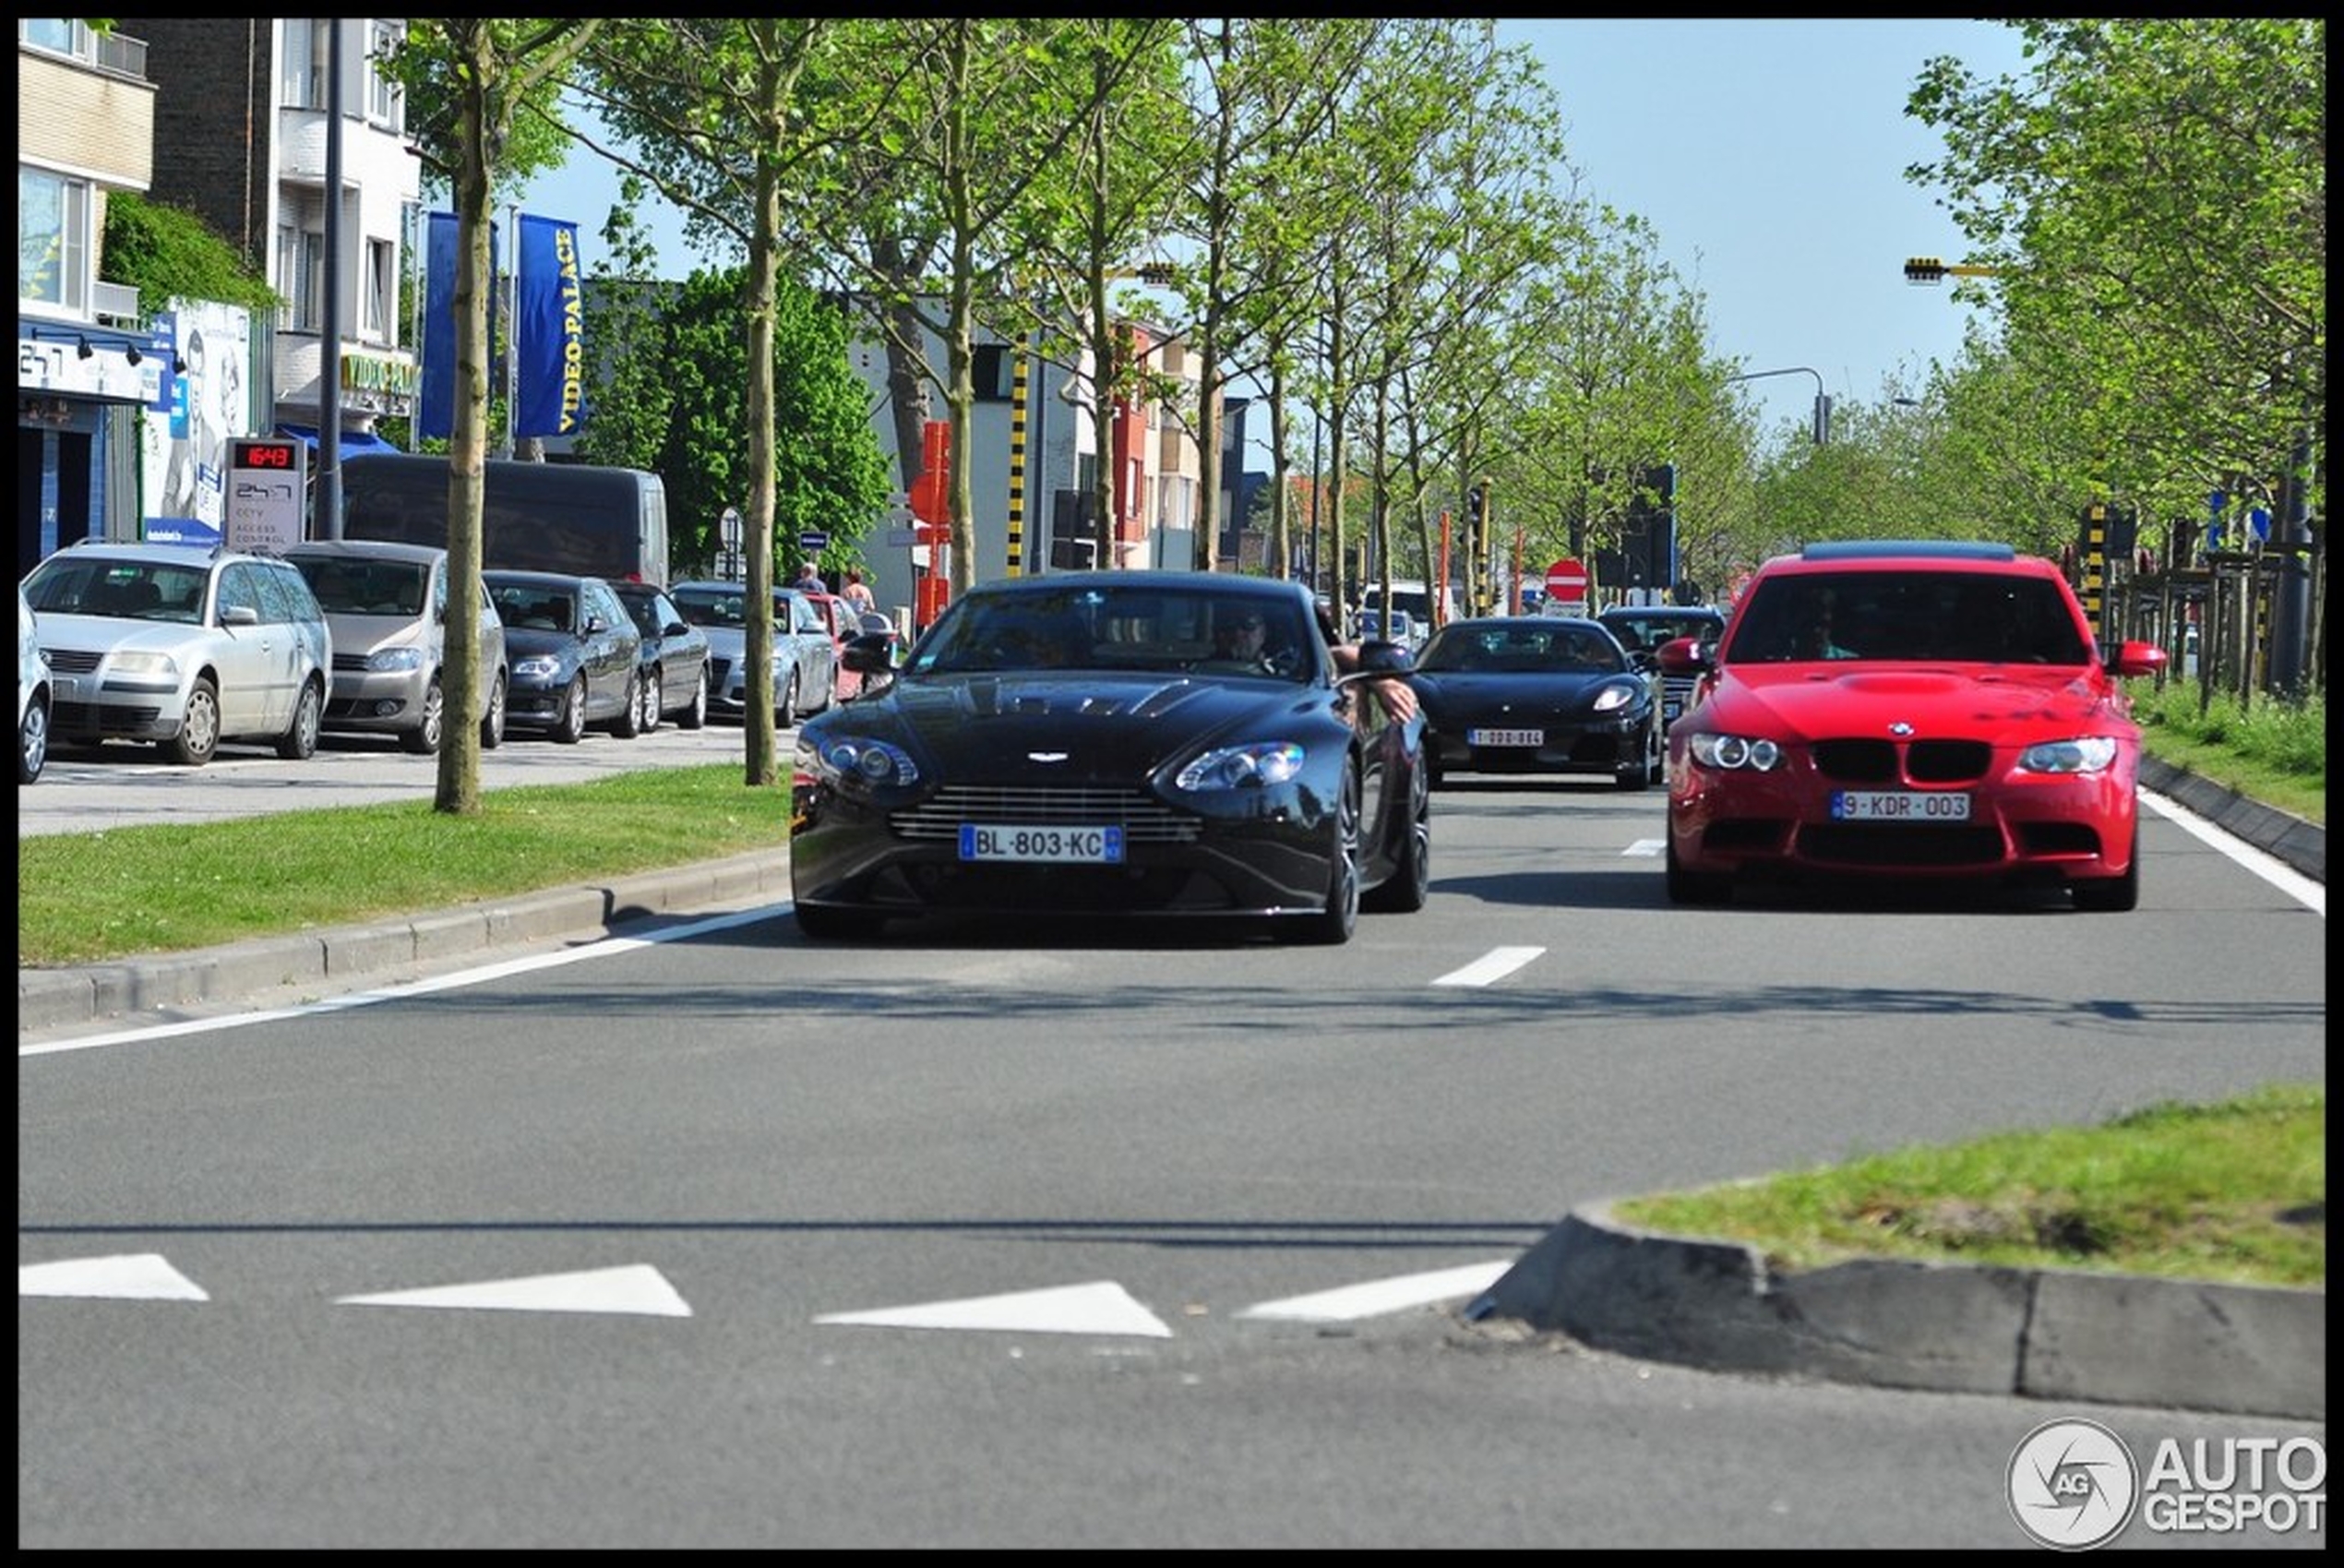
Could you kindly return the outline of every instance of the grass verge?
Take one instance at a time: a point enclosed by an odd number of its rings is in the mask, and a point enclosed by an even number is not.
[[[19,966],[54,967],[150,952],[174,952],[502,897],[787,844],[788,785],[751,789],[735,762],[624,773],[584,784],[484,791],[480,813],[461,818],[436,812],[427,800],[296,812],[195,826],[151,825],[18,840]]]
[[[2169,680],[2161,687],[2147,679],[2126,682],[2147,753],[2254,799],[2314,822],[2325,823],[2325,695],[2296,702],[2263,697],[2250,707],[2230,693],[2208,694],[2194,681]]]
[[[1613,1205],[1616,1217],[1643,1228],[1751,1244],[1778,1268],[1809,1269],[1859,1257],[1894,1257],[2021,1267],[2049,1267],[2325,1289],[2325,1085],[2290,1083],[2206,1107],[2159,1103],[2096,1127],[2003,1133],[1950,1146],[1917,1147],[1860,1157],[1843,1165],[1684,1193],[1638,1197]]]

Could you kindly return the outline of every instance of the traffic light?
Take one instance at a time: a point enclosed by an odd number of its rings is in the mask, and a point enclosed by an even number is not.
[[[1904,271],[1907,283],[1925,284],[1937,284],[1943,281],[1946,273],[1946,267],[1939,257],[1908,257],[1905,263]]]
[[[1137,269],[1137,276],[1141,281],[1154,286],[1169,287],[1174,282],[1176,272],[1175,267],[1169,263],[1150,263],[1141,265]]]

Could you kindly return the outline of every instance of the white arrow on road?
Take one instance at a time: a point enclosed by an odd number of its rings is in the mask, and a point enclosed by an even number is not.
[[[1118,1335],[1170,1338],[1173,1331],[1113,1282],[1104,1282],[859,1312],[829,1314],[816,1317],[816,1323],[968,1330]]]
[[[678,1317],[691,1317],[691,1309],[657,1269],[645,1263],[599,1270],[539,1275],[336,1299],[340,1304],[568,1312],[602,1312]]]
[[[19,1266],[19,1297],[138,1299],[209,1301],[207,1293],[170,1265],[159,1253],[146,1253],[69,1260]]]

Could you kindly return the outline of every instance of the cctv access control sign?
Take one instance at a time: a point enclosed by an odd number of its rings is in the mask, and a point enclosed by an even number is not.
[[[278,553],[304,540],[305,521],[307,443],[295,438],[232,438],[231,443],[223,541],[230,549]]]

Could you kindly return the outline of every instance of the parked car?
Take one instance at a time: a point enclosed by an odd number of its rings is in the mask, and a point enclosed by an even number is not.
[[[682,728],[698,729],[705,724],[709,711],[710,644],[706,631],[689,622],[666,592],[645,583],[621,582],[612,586],[634,621],[642,639],[640,659],[641,711],[640,728],[647,733],[657,729],[664,718],[673,715]]]
[[[39,641],[38,618],[20,584],[18,592],[19,611],[18,664],[19,686],[19,784],[37,783],[45,766],[52,703],[50,669]]]
[[[502,569],[484,572],[483,580],[505,627],[511,681],[508,702],[508,725],[549,734],[557,743],[577,744],[589,728],[600,727],[627,739],[640,733],[640,631],[610,584],[599,577]]]
[[[809,599],[787,587],[772,590],[773,612],[772,673],[775,723],[783,728],[796,724],[799,715],[825,710],[832,704],[837,686],[838,651],[828,624]],[[746,717],[747,683],[745,668],[747,590],[744,584],[721,581],[691,581],[676,584],[671,594],[688,620],[706,630],[712,649],[711,703],[718,716],[737,720]]]
[[[323,723],[327,730],[394,735],[404,750],[420,755],[437,754],[444,739],[447,703],[443,682],[449,576],[448,554],[437,547],[377,541],[318,541],[297,544],[284,552],[318,598],[333,634],[334,664]],[[493,750],[504,739],[509,679],[504,627],[483,584],[477,617],[476,689],[482,747]]]
[[[863,633],[860,610],[844,597],[824,592],[799,590],[803,596],[811,602],[821,616],[832,640],[834,700],[849,702],[862,693],[864,676],[846,667],[843,658],[845,644]]]
[[[1379,639],[1392,641],[1414,652],[1420,650],[1426,640],[1429,623],[1421,622],[1407,610],[1395,608],[1387,615],[1379,609],[1365,609],[1358,613],[1358,637],[1363,640]]]
[[[1227,922],[1310,941],[1346,942],[1361,910],[1417,911],[1427,900],[1431,827],[1418,717],[1393,724],[1355,685],[1405,673],[1407,653],[1387,643],[1363,649],[1359,672],[1341,675],[1301,584],[1225,573],[1132,570],[1000,579],[960,593],[913,647],[906,664],[890,669],[887,633],[856,638],[846,656],[864,675],[894,677],[862,699],[801,725],[794,752],[790,857],[795,922],[812,939],[877,932],[889,918],[950,912],[1007,918],[1152,916]],[[1247,663],[1214,656],[1214,628],[1234,608],[1260,616],[1262,653]]]
[[[1723,632],[1726,620],[1724,612],[1711,605],[1621,605],[1604,609],[1595,617],[1613,633],[1639,667],[1656,668],[1659,646],[1679,637],[1691,637],[1713,646]],[[1663,673],[1663,727],[1674,722],[1692,699],[1695,679],[1689,675]]]
[[[1455,773],[1602,775],[1622,789],[1643,790],[1660,776],[1664,760],[1658,676],[1634,664],[1610,632],[1594,619],[1521,615],[1454,620],[1432,634],[1415,662],[1411,681],[1426,716],[1426,755],[1435,785]]]
[[[66,546],[37,564],[21,585],[39,619],[39,638],[52,671],[51,736],[87,742],[121,738],[156,743],[175,761],[199,766],[209,761],[222,739],[263,739],[287,759],[306,759],[316,751],[332,664],[332,637],[323,611],[300,573],[285,560],[221,548],[91,540]]]
[[[1764,563],[1749,581],[1715,650],[1690,637],[1659,650],[1662,670],[1698,678],[1698,699],[1671,729],[1666,889],[1674,903],[1722,901],[1743,877],[1866,879],[1907,887],[1931,883],[2039,884],[2066,888],[2076,909],[2121,911],[2136,907],[2140,880],[2136,783],[2141,740],[2119,677],[2154,676],[2168,659],[2154,642],[2123,641],[2104,660],[2078,597],[2054,564],[1992,543],[1859,541],[1815,545]]]

